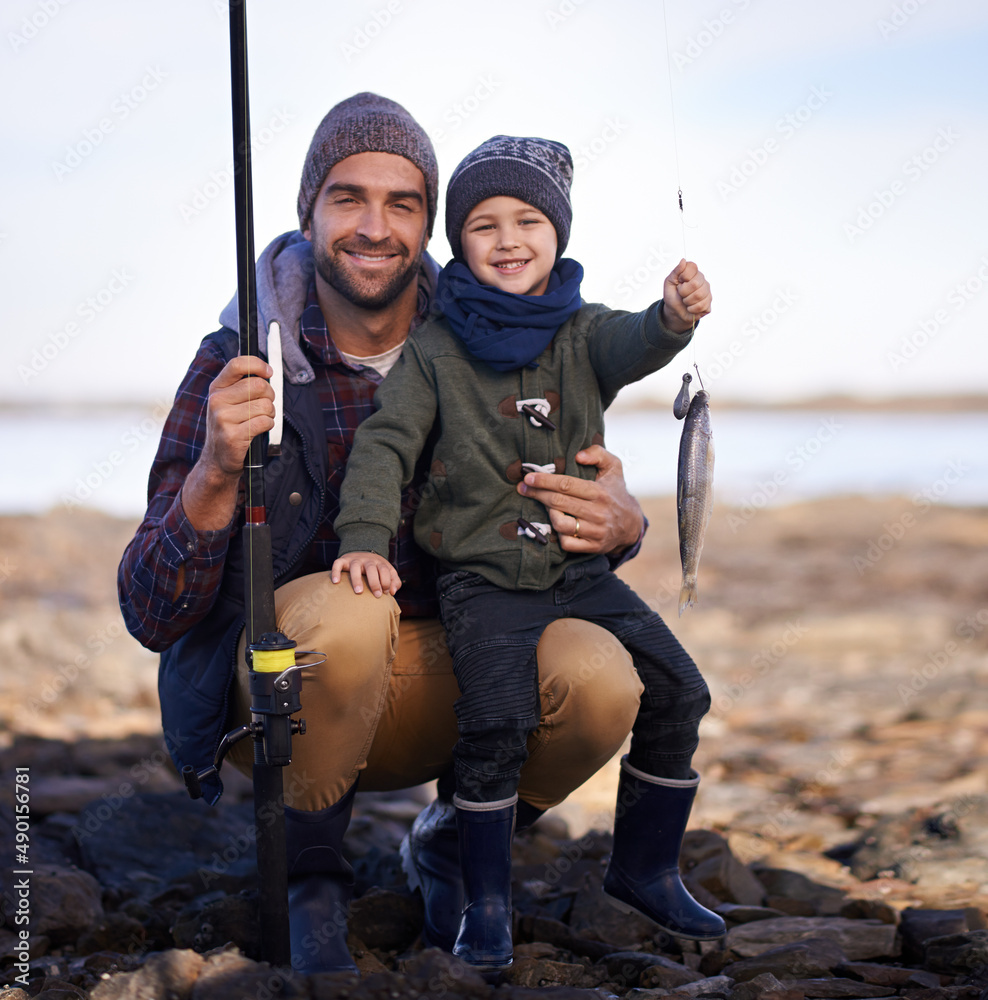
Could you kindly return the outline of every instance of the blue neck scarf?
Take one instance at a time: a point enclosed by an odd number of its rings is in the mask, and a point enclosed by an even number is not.
[[[478,282],[465,264],[452,261],[438,274],[437,299],[451,327],[473,356],[486,362],[499,371],[511,371],[527,366],[536,367],[535,361],[552,340],[559,327],[581,307],[580,288],[584,268],[575,260],[563,258],[558,261],[551,272],[545,293],[541,296],[510,293]]]

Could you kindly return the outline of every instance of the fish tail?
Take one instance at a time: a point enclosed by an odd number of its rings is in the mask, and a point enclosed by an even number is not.
[[[683,612],[687,607],[691,607],[698,601],[697,584],[696,576],[692,576],[688,578],[684,578],[681,588],[679,602],[679,617]]]

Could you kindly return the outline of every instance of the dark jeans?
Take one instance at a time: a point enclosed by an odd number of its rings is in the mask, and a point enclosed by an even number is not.
[[[648,774],[670,778],[689,778],[691,759],[697,745],[699,721],[711,706],[709,692],[698,668],[660,617],[609,570],[606,556],[569,566],[559,584],[546,591],[507,591],[470,572],[456,571],[442,575],[438,582],[440,611],[461,696],[455,704],[460,737],[453,754],[459,795],[469,801],[497,801],[514,795],[527,753],[525,741],[540,719],[535,652],[541,633],[552,620],[572,617],[592,622],[611,632],[629,652],[645,689],[633,728],[629,763]]]

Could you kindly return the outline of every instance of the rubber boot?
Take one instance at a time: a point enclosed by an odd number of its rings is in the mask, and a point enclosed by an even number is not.
[[[613,905],[624,912],[635,912],[650,919],[672,935],[695,940],[714,940],[726,933],[724,919],[696,902],[682,883],[678,862],[683,837],[699,781],[698,774],[687,780],[666,779],[648,775],[631,766],[624,756],[621,765],[612,855],[604,878],[604,893]]]
[[[465,901],[460,927],[453,951],[455,956],[483,972],[495,972],[509,967],[512,962],[511,859],[511,843],[514,830],[516,796],[493,803],[467,803],[454,796],[456,812]]]
[[[308,812],[285,807],[290,935],[293,968],[305,974],[339,971],[358,971],[347,947],[347,915],[354,884],[353,870],[342,854],[342,842],[350,820],[355,788],[351,788],[338,803],[322,810]]]
[[[424,911],[423,944],[427,947],[438,947],[448,952],[452,951],[459,930],[464,904],[464,893],[455,805],[438,797],[418,815],[400,847],[402,865],[412,890],[418,889],[422,896]],[[545,812],[519,799],[516,808],[516,831],[524,830],[535,822]]]

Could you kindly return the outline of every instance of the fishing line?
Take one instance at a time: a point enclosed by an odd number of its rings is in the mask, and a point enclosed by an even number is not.
[[[662,12],[665,41],[669,107],[676,172],[678,204],[680,215],[683,256],[687,260],[685,213],[684,213],[680,163],[678,149],[678,134],[673,93],[673,79],[671,71],[671,56],[669,42],[669,34],[666,10],[666,0],[662,0]],[[692,367],[696,370],[699,378],[699,371],[696,361],[695,341],[693,335],[695,331],[696,320],[693,316],[690,331],[690,356]]]

